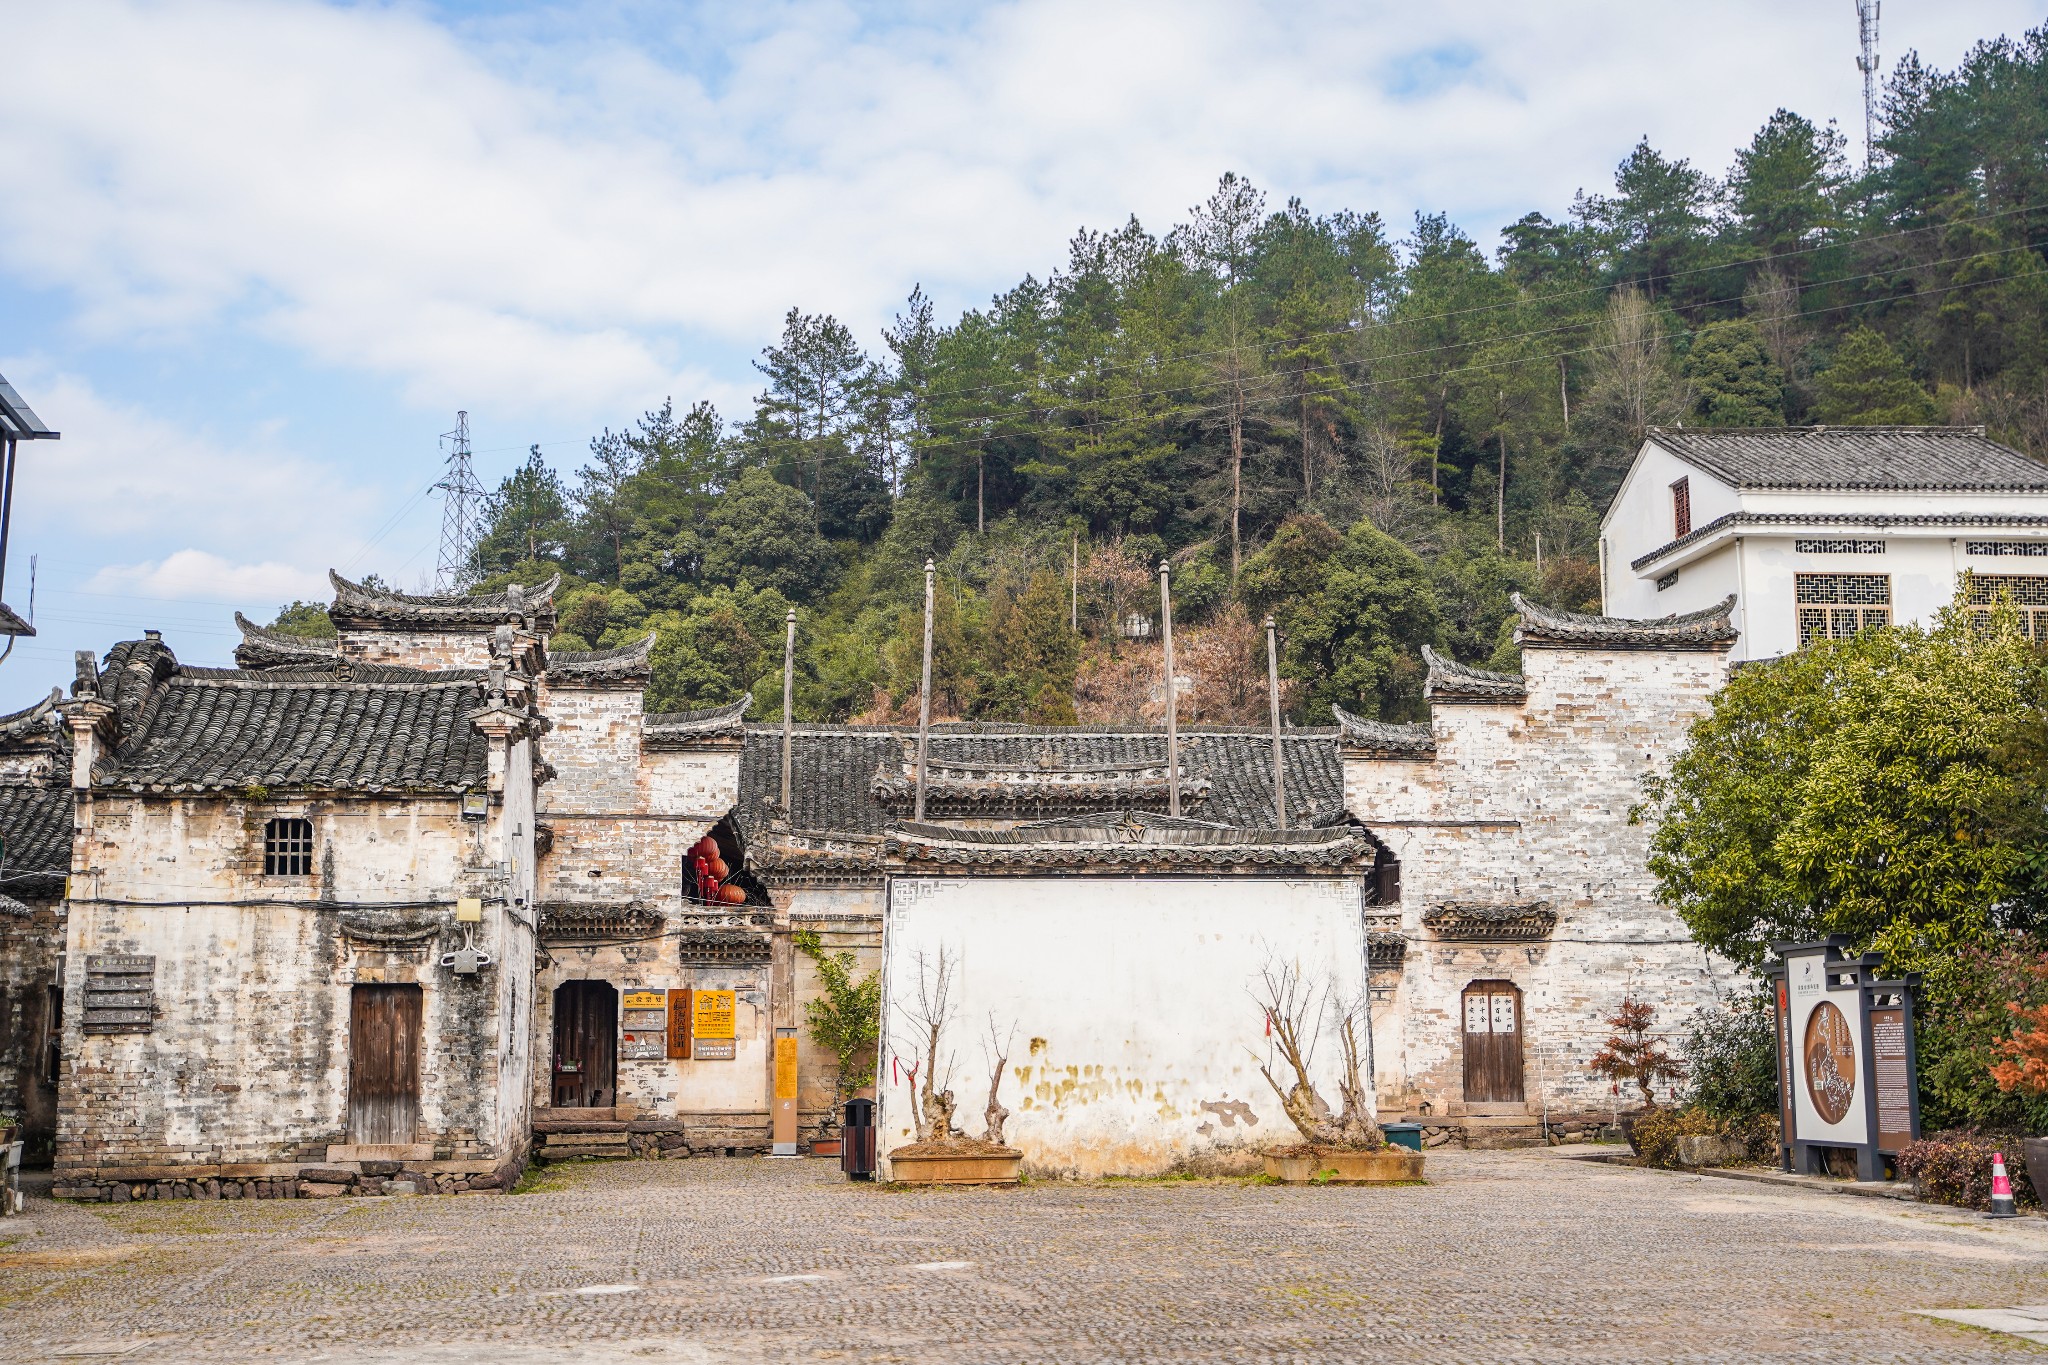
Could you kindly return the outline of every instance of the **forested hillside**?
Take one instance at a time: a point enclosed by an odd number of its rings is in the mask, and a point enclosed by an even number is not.
[[[1512,666],[1507,594],[1517,588],[1564,607],[1594,607],[1597,520],[1647,425],[1962,422],[2048,458],[2048,28],[1981,46],[1954,72],[1903,62],[1890,79],[1876,164],[1853,167],[1842,134],[1781,109],[1718,175],[1640,143],[1622,155],[1610,187],[1507,225],[1492,258],[1442,215],[1392,225],[1370,211],[1317,212],[1232,176],[1163,235],[1137,223],[1076,234],[1065,258],[949,324],[915,291],[891,327],[864,342],[835,319],[794,309],[758,362],[764,390],[748,415],[667,404],[593,440],[588,461],[566,479],[535,455],[496,492],[477,563],[480,587],[565,573],[559,648],[607,646],[659,631],[651,707],[676,710],[756,692],[756,717],[779,714],[782,614],[799,610],[799,716],[880,720],[914,716],[923,559],[939,561],[935,715],[1045,722],[1148,720],[1157,714],[1157,646],[1119,629],[1130,615],[1157,616],[1157,562],[1170,558],[1197,719],[1253,722],[1263,715],[1263,614],[1279,617],[1293,718],[1326,718],[1329,701],[1384,719],[1419,715],[1423,643],[1471,662]],[[296,607],[285,618],[319,630],[318,615]]]

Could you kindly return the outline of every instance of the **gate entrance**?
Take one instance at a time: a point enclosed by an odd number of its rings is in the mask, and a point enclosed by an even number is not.
[[[618,992],[605,981],[572,981],[557,987],[553,999],[554,1045],[552,1104],[557,1108],[608,1107],[616,1103],[616,1055],[620,1021]]]
[[[1521,992],[1507,981],[1481,981],[1470,984],[1463,993],[1464,1096],[1467,1103],[1520,1103],[1524,1101]]]
[[[351,992],[349,1113],[348,1126],[351,1143],[366,1145],[412,1144],[419,1115],[422,991],[417,984],[355,985]]]

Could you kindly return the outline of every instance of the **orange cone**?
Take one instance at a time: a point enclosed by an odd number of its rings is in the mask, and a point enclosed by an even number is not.
[[[1987,1217],[1995,1219],[2018,1217],[2010,1179],[2004,1161],[2002,1152],[1994,1153],[1991,1207]]]

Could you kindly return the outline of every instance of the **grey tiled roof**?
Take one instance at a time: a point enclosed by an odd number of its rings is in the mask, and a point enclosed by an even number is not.
[[[1509,596],[1519,615],[1514,638],[1519,646],[1592,646],[1611,649],[1716,650],[1728,649],[1739,635],[1729,620],[1736,600],[1732,594],[1718,604],[1689,613],[1651,619],[1621,618],[1565,611],[1529,602],[1517,592]]]
[[[711,738],[738,738],[744,730],[743,716],[753,702],[749,692],[733,703],[678,713],[648,713],[643,716],[643,747],[653,750],[691,746]]]
[[[1525,677],[1518,673],[1504,673],[1468,666],[1438,654],[1426,644],[1422,651],[1428,670],[1424,691],[1425,698],[1432,702],[1467,703],[1521,702],[1527,698]]]
[[[5,843],[4,868],[0,868],[0,892],[19,898],[50,898],[61,894],[70,865],[74,802],[70,789],[64,786],[0,786],[0,837]]]
[[[237,611],[233,616],[244,637],[234,651],[235,661],[247,670],[280,667],[328,666],[338,657],[338,637],[312,637],[297,635],[258,626]]]
[[[555,621],[552,594],[561,581],[559,574],[539,586],[513,585],[499,593],[459,595],[413,595],[371,588],[351,582],[330,569],[329,577],[336,594],[329,616],[340,626],[389,626],[467,629],[487,628],[502,624],[537,626],[552,630]]]
[[[1369,757],[1390,759],[1433,758],[1435,753],[1434,733],[1428,724],[1384,722],[1360,717],[1333,705],[1332,710],[1339,724],[1339,733],[1345,747],[1364,751]]]
[[[914,728],[798,726],[793,734],[791,826],[797,829],[878,834],[897,818],[873,790],[877,770],[899,771],[906,739],[914,742]],[[929,762],[1024,769],[1039,764],[1047,747],[1062,768],[1123,768],[1166,763],[1166,737],[1159,730],[951,723],[933,726]],[[1274,822],[1270,739],[1264,731],[1200,730],[1181,734],[1182,768],[1207,775],[1210,795],[1191,813],[1200,819],[1239,828],[1270,828]],[[1343,818],[1344,801],[1341,762],[1335,729],[1294,729],[1284,736],[1290,826],[1329,825]],[[740,811],[744,821],[757,823],[763,803],[779,800],[781,736],[777,725],[749,725],[746,730],[740,777]]]
[[[2048,528],[2048,515],[2018,512],[1996,513],[1898,513],[1885,511],[1768,513],[1738,511],[1722,515],[1632,560],[1631,568],[1638,571],[1667,556],[1729,530],[1754,527],[1776,531],[1780,535],[1805,529],[1893,531],[1898,530],[1957,529],[1987,532]]]
[[[111,651],[99,680],[100,696],[115,705],[118,744],[93,777],[97,786],[190,791],[265,788],[370,791],[452,791],[483,784],[489,743],[468,718],[485,704],[485,677],[479,670],[421,671],[386,665],[357,665],[347,669],[217,669],[182,666],[159,640],[123,642]]]
[[[1650,428],[1647,438],[1670,452],[1742,489],[1990,491],[2048,491],[2048,467],[1986,437],[1982,427],[1863,427],[1747,428]]]
[[[610,649],[589,651],[551,651],[547,657],[546,675],[549,685],[557,687],[594,687],[644,685],[651,675],[650,653],[657,637],[651,632],[634,643]]]
[[[1084,871],[1187,865],[1225,865],[1326,870],[1371,860],[1380,846],[1356,824],[1322,828],[1246,828],[1132,812],[1109,812],[1096,818],[1050,820],[1002,831],[959,828],[945,825],[906,823],[893,828],[884,840],[884,855],[913,869],[920,864],[1001,867],[1056,867]]]

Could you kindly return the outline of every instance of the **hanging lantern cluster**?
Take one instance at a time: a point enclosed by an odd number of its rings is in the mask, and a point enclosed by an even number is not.
[[[724,860],[716,840],[708,834],[692,846],[687,857],[696,882],[696,894],[703,903],[740,905],[746,901],[744,889],[727,881],[733,871]]]

